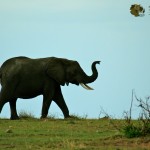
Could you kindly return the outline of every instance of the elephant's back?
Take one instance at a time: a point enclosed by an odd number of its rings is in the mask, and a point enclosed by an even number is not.
[[[9,81],[11,78],[12,80],[17,73],[18,75],[18,71],[19,73],[24,63],[29,61],[30,59],[30,58],[22,56],[21,57],[17,57],[11,58],[5,61],[2,65],[0,69],[0,74],[1,82],[3,83]],[[5,82],[2,82],[3,81]]]
[[[9,67],[9,66],[17,64],[19,62],[23,62],[31,59],[29,58],[24,56],[20,56],[18,57],[14,57],[7,60],[2,64],[1,69],[2,71],[5,67]]]

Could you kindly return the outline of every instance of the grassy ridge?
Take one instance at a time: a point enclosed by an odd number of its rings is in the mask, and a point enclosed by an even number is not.
[[[83,119],[78,120],[76,119],[68,119],[64,120],[54,119],[42,119],[44,120],[36,119],[22,119],[13,121],[5,119],[0,119],[0,149],[13,149],[17,150],[32,149],[32,150],[37,149],[45,150],[52,149],[58,149],[58,150],[62,149],[66,150],[77,149],[107,149],[138,149],[136,148],[143,149],[148,149],[150,146],[150,137],[146,137],[129,139],[125,138],[114,126],[113,124],[117,124],[117,126],[120,126],[125,122],[120,120],[98,119],[97,120]]]

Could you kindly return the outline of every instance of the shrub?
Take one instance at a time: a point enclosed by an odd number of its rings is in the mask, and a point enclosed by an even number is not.
[[[25,119],[32,118],[32,119],[36,117],[32,114],[32,113],[24,111],[22,111],[19,113],[19,117]]]
[[[123,132],[126,137],[129,138],[138,137],[143,135],[142,131],[140,127],[137,127],[132,124],[130,124],[126,125],[123,129]]]
[[[145,101],[141,100],[143,99],[138,99],[135,94],[133,90],[132,92],[132,98],[131,105],[129,113],[127,112],[125,112],[126,116],[125,114],[125,120],[126,122],[124,127],[123,128],[123,133],[124,133],[126,137],[131,138],[135,137],[144,136],[150,134],[150,108],[149,101],[150,97],[147,97]],[[133,121],[131,117],[132,109],[133,98],[134,98],[133,96],[135,96],[136,99],[139,103],[139,108],[140,108],[142,113],[141,114],[139,117],[138,122],[138,126],[137,124],[133,124]]]

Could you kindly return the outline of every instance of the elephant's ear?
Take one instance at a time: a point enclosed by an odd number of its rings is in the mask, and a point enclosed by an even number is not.
[[[49,61],[47,67],[47,71],[46,71],[49,77],[53,79],[61,85],[65,85],[65,71],[62,63],[55,59],[53,59]]]

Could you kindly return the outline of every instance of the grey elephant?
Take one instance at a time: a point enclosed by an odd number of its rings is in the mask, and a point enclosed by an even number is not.
[[[52,99],[56,103],[63,113],[65,118],[70,117],[68,108],[66,104],[62,94],[60,85],[64,86],[65,84],[67,85],[70,83],[78,85],[82,85],[86,89],[92,90],[92,88],[85,84],[93,82],[98,78],[98,73],[96,68],[96,64],[100,64],[100,61],[94,61],[91,66],[93,74],[91,76],[87,76],[77,61],[69,60],[68,59],[52,57],[44,58],[33,59],[26,57],[20,56],[22,57],[17,57],[11,58],[5,61],[2,65],[0,69],[1,92],[0,93],[0,114],[5,103],[9,102],[10,106],[11,115],[10,119],[19,119],[19,116],[17,115],[16,104],[17,98],[29,99],[35,97],[39,95],[43,95],[43,104],[42,108],[41,119],[47,117],[48,112]]]

